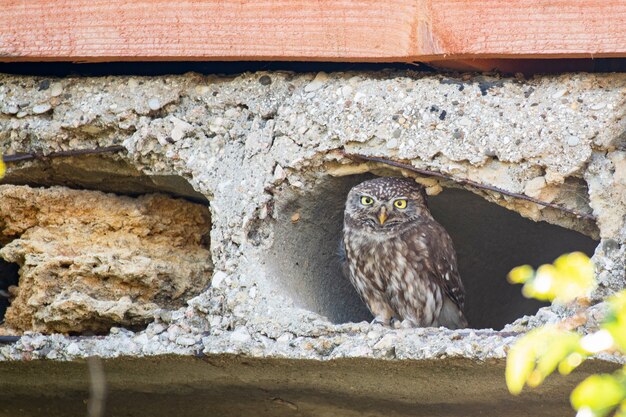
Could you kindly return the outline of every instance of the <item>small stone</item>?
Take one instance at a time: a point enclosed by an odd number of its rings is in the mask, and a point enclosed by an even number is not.
[[[149,336],[145,333],[143,333],[133,338],[133,341],[137,344],[141,346],[148,344],[149,340]]]
[[[344,98],[348,98],[352,96],[353,92],[353,88],[351,86],[347,85],[348,86],[345,86],[340,89],[340,93]]]
[[[80,349],[78,345],[75,343],[73,342],[69,344],[66,349],[66,353],[73,356],[80,354]]]
[[[148,105],[151,110],[155,111],[161,108],[161,104],[158,98],[152,98],[148,101]]]
[[[259,83],[262,85],[266,86],[271,84],[272,82],[272,81],[271,77],[267,75],[264,75],[259,78]]]
[[[453,133],[453,138],[458,139],[462,139],[464,136],[464,132],[462,130],[456,129]]]
[[[292,214],[292,216],[290,218],[291,222],[295,224],[296,223],[299,221],[301,216],[299,211]]]
[[[210,87],[206,86],[197,86],[195,89],[196,93],[200,95],[205,95],[211,91]]]
[[[56,97],[60,96],[63,92],[63,86],[61,83],[57,82],[51,85],[50,92],[51,97]]]
[[[34,106],[32,110],[34,114],[42,114],[47,112],[51,110],[51,105],[47,103],[43,103],[45,104],[41,104]]]
[[[281,181],[285,179],[286,177],[286,173],[284,169],[283,169],[281,165],[277,164],[274,170],[274,174],[273,174],[275,182],[276,181]]]
[[[373,331],[369,331],[366,336],[368,339],[372,340],[377,339],[381,336],[380,332]]]
[[[24,111],[21,111],[16,114],[17,119],[18,118],[22,118],[28,115],[28,113]]]
[[[185,137],[185,132],[182,128],[178,127],[176,127],[170,131],[170,136],[173,142],[176,142],[180,140]]]
[[[374,345],[374,349],[379,350],[387,350],[393,347],[394,347],[396,340],[396,336],[390,333],[384,336]]]
[[[51,350],[46,356],[46,358],[50,360],[54,360],[58,359],[59,355],[57,351],[55,350]]]
[[[292,334],[287,332],[278,337],[276,340],[278,343],[282,343],[284,344],[288,343],[293,339],[293,335]]]
[[[397,148],[398,144],[398,142],[396,139],[392,139],[387,142],[386,147],[389,149],[393,149]]]
[[[250,341],[252,339],[249,333],[245,327],[242,326],[237,328],[232,333],[230,337],[231,341],[241,343],[246,343]]]
[[[590,106],[590,109],[595,111],[596,110],[600,110],[606,107],[606,103],[602,102],[601,103],[597,103]]]
[[[159,334],[166,330],[164,325],[160,323],[156,323],[151,326],[151,330],[153,334]]]
[[[227,274],[223,271],[219,270],[215,272],[211,281],[211,287],[215,288],[219,288],[227,276]]]
[[[564,96],[567,91],[567,89],[561,89],[552,95],[552,98],[555,99],[562,98],[560,97]]]
[[[579,145],[580,141],[578,137],[574,136],[569,136],[567,139],[567,144],[572,147],[575,146]]]
[[[318,90],[324,86],[324,85],[328,80],[328,76],[327,74],[323,72],[319,72],[313,80],[304,88],[305,92],[313,92]]]
[[[6,108],[5,113],[8,114],[16,114],[19,112],[19,108],[17,106],[13,105],[10,105]]]
[[[393,137],[395,138],[399,138],[401,135],[401,131],[400,129],[396,129],[392,134]]]
[[[50,80],[46,79],[40,82],[38,88],[39,91],[46,90],[50,87]]]
[[[181,346],[191,346],[195,344],[196,343],[195,339],[191,337],[181,336],[177,338],[175,343]]]

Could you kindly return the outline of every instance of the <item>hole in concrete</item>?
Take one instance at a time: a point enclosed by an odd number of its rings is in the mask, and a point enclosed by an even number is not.
[[[19,266],[14,263],[10,263],[0,259],[0,324],[3,322],[6,311],[10,304],[11,288],[18,285],[19,277]]]
[[[522,297],[519,286],[513,286],[506,281],[506,275],[513,267],[523,264],[538,265],[552,261],[561,254],[577,250],[592,255],[597,242],[577,232],[542,222],[534,222],[465,190],[448,189],[428,201],[434,217],[445,227],[452,237],[458,256],[459,269],[466,288],[467,297],[465,309],[470,327],[498,329],[524,315],[534,314],[544,304]],[[372,317],[347,279],[341,275],[337,252],[343,220],[343,212],[346,195],[352,186],[372,177],[368,174],[326,179],[312,193],[302,196],[290,196],[285,204],[279,207],[274,243],[268,255],[268,265],[280,285],[297,304],[327,317],[334,323],[369,321]]]
[[[74,157],[58,157],[11,164],[11,168],[0,182],[0,184],[7,184],[37,186],[64,186],[75,189],[87,189],[133,196],[151,193],[161,193],[187,199],[194,202],[208,204],[208,200],[200,193],[194,190],[187,180],[182,177],[173,175],[146,175],[138,170],[119,155],[113,154],[106,155],[85,155]]]
[[[19,264],[19,292],[6,312],[4,327],[12,331],[34,330],[44,333],[104,334],[113,326],[139,330],[152,321],[157,310],[183,307],[187,300],[206,289],[212,273],[209,234],[212,225],[205,197],[195,191],[183,177],[150,177],[139,172],[121,158],[82,156],[23,164],[9,171],[3,183],[26,184],[31,187],[6,187],[1,190],[5,198],[0,214],[0,239],[5,243],[0,254],[5,260]],[[138,198],[90,192],[86,189],[129,195]],[[62,185],[80,189],[55,188],[47,189],[36,186]],[[18,270],[13,263],[13,268],[13,279],[17,280]],[[0,291],[4,283],[4,275],[0,275]]]

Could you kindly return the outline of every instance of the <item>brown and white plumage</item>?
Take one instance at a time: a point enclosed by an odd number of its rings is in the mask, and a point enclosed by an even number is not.
[[[457,270],[456,256],[450,236],[441,225],[434,220],[427,207],[425,193],[422,187],[410,179],[383,177],[364,182],[352,188],[347,198],[344,219],[343,241],[346,259],[344,268],[357,291],[377,320],[388,326],[392,319],[417,327],[443,326],[454,329],[466,327],[467,323],[463,311],[465,292]]]

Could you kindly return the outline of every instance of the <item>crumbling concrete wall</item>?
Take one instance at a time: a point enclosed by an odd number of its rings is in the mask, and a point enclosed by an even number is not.
[[[391,330],[357,321],[367,317],[334,266],[315,260],[322,251],[330,262],[338,227],[325,219],[336,219],[348,185],[366,177],[356,175],[400,173],[380,165],[358,163],[344,154],[351,153],[405,160],[414,166],[480,182],[538,198],[596,217],[594,222],[493,192],[471,189],[464,191],[450,217],[469,216],[478,203],[471,202],[470,192],[532,220],[518,226],[532,236],[534,221],[546,222],[600,240],[594,255],[600,279],[599,296],[623,286],[626,231],[625,95],[626,75],[567,75],[524,79],[384,72],[323,74],[260,73],[229,77],[208,76],[120,77],[47,79],[4,75],[0,83],[0,143],[3,154],[37,151],[43,153],[122,144],[126,152],[102,157],[102,166],[120,161],[150,177],[182,178],[207,199],[211,214],[210,247],[213,267],[210,288],[188,301],[187,308],[155,311],[153,323],[138,333],[115,327],[106,338],[84,339],[32,334],[13,345],[0,348],[2,359],[38,358],[65,359],[95,354],[109,357],[121,355],[243,353],[256,356],[327,359],[346,357],[419,358],[467,357],[473,359],[502,358],[515,335],[509,332],[435,329]],[[48,186],[41,160],[12,166],[5,181]],[[523,319],[506,329],[522,330],[542,322],[558,320],[566,311],[554,308]],[[505,277],[486,275],[470,284],[476,294],[496,291]],[[452,181],[419,180],[426,183],[433,196],[448,187],[461,188]],[[502,262],[501,255],[472,253],[466,256],[488,265]],[[72,185],[96,189],[103,176],[72,181]],[[531,239],[511,250],[534,257]],[[570,248],[557,243],[576,239],[565,234],[550,247],[554,252]],[[298,263],[283,269],[277,260],[299,259]],[[335,306],[347,306],[335,315],[337,325],[328,320]],[[495,308],[481,312],[481,317],[500,314]],[[502,228],[515,242],[517,229]],[[307,280],[323,280],[324,286],[309,286]],[[549,236],[554,229],[544,229],[538,236]]]

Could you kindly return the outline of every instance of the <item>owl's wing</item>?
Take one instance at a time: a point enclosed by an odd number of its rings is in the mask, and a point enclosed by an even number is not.
[[[349,267],[345,247],[343,236],[343,231],[340,236],[339,243],[337,250],[337,258],[341,268],[342,273],[345,278],[349,278]]]
[[[433,221],[429,228],[433,236],[428,240],[430,253],[434,271],[439,284],[446,294],[462,312],[465,299],[465,290],[458,271],[456,255],[451,238],[445,229],[438,223]]]

